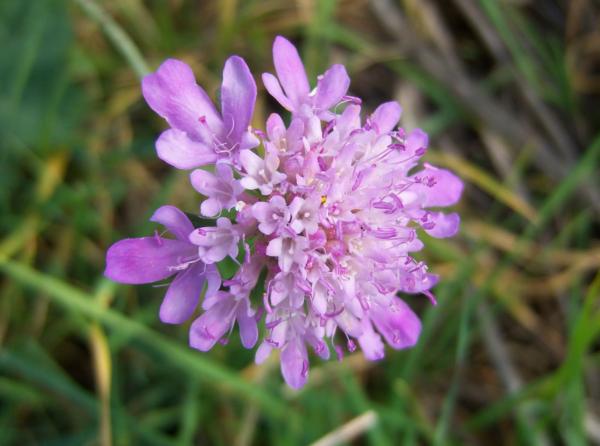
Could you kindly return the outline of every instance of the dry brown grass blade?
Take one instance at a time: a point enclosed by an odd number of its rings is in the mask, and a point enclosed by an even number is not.
[[[97,391],[99,397],[100,407],[99,442],[101,446],[112,446],[112,440],[110,406],[111,370],[112,370],[110,351],[104,331],[98,323],[93,323],[90,329],[90,344],[93,356],[93,365]]]
[[[372,428],[377,422],[377,416],[375,412],[370,410],[349,421],[310,445],[313,446],[333,446],[345,443],[353,440]]]
[[[537,211],[517,194],[501,183],[479,167],[460,156],[447,153],[428,153],[428,160],[441,166],[446,167],[454,171],[465,180],[477,186],[492,196],[498,201],[504,204],[533,223],[537,222],[538,216]]]
[[[541,265],[564,266],[575,264],[593,265],[600,260],[600,246],[596,247],[592,246],[586,251],[552,248],[548,249],[547,247],[530,241],[521,241],[521,246],[518,258]],[[493,225],[481,221],[467,220],[462,223],[464,232],[471,238],[475,240],[481,240],[496,248],[508,253],[513,252],[515,247],[519,239],[518,236],[498,226]]]

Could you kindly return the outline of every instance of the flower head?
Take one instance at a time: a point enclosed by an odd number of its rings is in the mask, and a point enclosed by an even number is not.
[[[191,184],[206,198],[199,207],[202,215],[216,220],[195,229],[184,214],[172,207],[160,208],[152,219],[167,226],[176,238],[149,237],[118,242],[107,253],[107,277],[126,283],[146,283],[176,275],[161,309],[162,320],[179,323],[190,316],[196,306],[205,280],[209,282],[202,306],[204,312],[190,327],[190,346],[205,351],[226,340],[237,324],[244,347],[251,348],[258,342],[258,324],[264,324],[264,333],[256,352],[256,362],[263,362],[274,349],[280,350],[281,372],[286,382],[295,389],[303,386],[309,376],[309,350],[323,359],[361,348],[367,360],[379,360],[385,355],[385,343],[396,350],[411,347],[419,340],[421,321],[398,294],[424,294],[435,302],[431,289],[439,280],[415,254],[425,247],[418,237],[421,231],[439,239],[457,234],[460,216],[439,210],[458,202],[464,185],[452,172],[419,162],[429,146],[427,135],[419,128],[409,132],[397,127],[403,109],[395,102],[386,102],[362,120],[360,100],[346,96],[350,81],[343,65],[334,65],[321,76],[312,90],[295,46],[280,36],[272,46],[276,75],[262,74],[266,89],[292,115],[287,127],[280,115],[271,114],[262,133],[249,128],[257,88],[244,61],[235,55],[226,62],[221,96],[221,109],[218,113],[202,89],[197,86],[188,66],[176,61],[167,61],[143,82],[144,95],[150,106],[168,121],[172,128],[161,135],[156,147],[160,158],[179,168],[189,169],[212,163],[215,169],[192,171]],[[239,267],[222,285],[215,265],[229,257]]]

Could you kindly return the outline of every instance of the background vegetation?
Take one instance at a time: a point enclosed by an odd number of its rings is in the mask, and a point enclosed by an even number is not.
[[[599,154],[600,30],[595,0],[456,0],[440,2],[433,0],[217,0],[0,0],[0,445],[283,445],[352,443],[373,445],[546,444],[580,445],[600,442],[600,336],[598,215],[600,211]],[[458,209],[463,217],[462,234],[452,241],[428,240],[427,259],[444,278],[435,291],[440,305],[432,308],[422,296],[406,299],[424,318],[424,331],[419,345],[410,351],[390,352],[382,363],[366,363],[358,353],[339,363],[313,360],[309,383],[300,393],[293,393],[282,384],[275,360],[258,368],[236,339],[205,354],[187,349],[187,327],[164,326],[156,318],[164,288],[118,286],[102,278],[105,249],[118,238],[148,234],[154,227],[146,221],[158,204],[169,203],[194,211],[198,197],[189,189],[187,174],[170,169],[155,157],[153,142],[164,125],[141,100],[139,77],[169,56],[187,60],[209,92],[217,91],[223,62],[231,52],[244,56],[256,74],[271,69],[270,46],[276,33],[298,42],[312,77],[334,62],[346,63],[353,80],[351,92],[365,98],[368,109],[391,97],[403,103],[405,128],[423,127],[433,138],[428,160],[456,171],[468,185]],[[261,123],[274,104],[262,93],[257,106],[256,121]]]

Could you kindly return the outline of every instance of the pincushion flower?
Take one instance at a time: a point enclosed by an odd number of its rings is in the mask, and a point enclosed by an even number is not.
[[[150,237],[119,241],[108,250],[106,276],[124,283],[150,283],[175,275],[159,313],[164,322],[180,323],[190,318],[198,305],[205,284],[201,314],[190,326],[190,346],[205,351],[226,340],[237,325],[244,348],[253,348],[257,343],[256,362],[260,363],[278,349],[283,378],[292,388],[301,388],[308,379],[310,350],[323,359],[360,348],[369,361],[383,358],[386,344],[395,349],[409,348],[417,342],[421,329],[420,319],[402,299],[401,294],[424,294],[435,303],[431,289],[439,280],[416,255],[424,246],[419,237],[421,231],[439,239],[456,235],[460,220],[457,213],[446,213],[440,209],[458,203],[464,184],[453,173],[419,161],[428,149],[428,137],[420,128],[408,132],[397,126],[403,109],[395,101],[384,103],[362,120],[360,100],[348,95],[349,79],[344,66],[334,65],[321,76],[312,91],[296,48],[283,37],[276,37],[273,48],[276,75],[263,74],[264,87],[291,115],[288,126],[279,114],[269,116],[263,132],[250,127],[257,89],[245,61],[234,55],[224,65],[220,113],[196,82],[190,68],[181,61],[169,60],[142,82],[145,101],[171,125],[156,141],[159,158],[179,169],[195,169],[190,176],[192,187],[207,198],[200,204],[200,214],[211,223],[195,228],[185,214],[170,205],[159,209],[152,220],[165,225],[176,238]],[[222,281],[217,265],[225,260],[238,266],[232,277]]]

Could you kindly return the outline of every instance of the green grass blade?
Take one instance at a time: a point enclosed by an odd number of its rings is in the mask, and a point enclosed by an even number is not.
[[[131,39],[112,17],[105,12],[94,0],[75,0],[83,10],[90,18],[98,23],[111,41],[130,65],[135,72],[140,78],[149,73],[150,70],[141,53],[135,44]]]
[[[283,404],[274,397],[263,390],[244,380],[234,373],[214,363],[201,354],[171,341],[162,335],[110,309],[103,308],[94,301],[93,297],[57,279],[39,272],[25,265],[10,261],[0,261],[0,270],[9,276],[28,287],[46,292],[51,299],[68,309],[92,318],[118,332],[135,338],[142,342],[159,356],[179,368],[187,375],[200,378],[206,383],[220,387],[225,390],[257,403],[268,413],[278,419],[289,418],[290,413]]]

